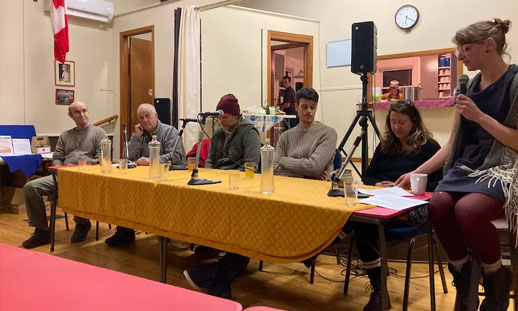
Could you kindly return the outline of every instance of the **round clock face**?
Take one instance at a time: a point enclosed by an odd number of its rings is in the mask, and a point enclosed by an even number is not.
[[[419,13],[416,7],[415,7],[411,5],[405,5],[398,9],[395,15],[395,21],[398,27],[399,27],[406,30],[410,29],[416,25],[418,21],[419,17]]]

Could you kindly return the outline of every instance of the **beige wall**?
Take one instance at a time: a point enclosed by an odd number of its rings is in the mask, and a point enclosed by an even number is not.
[[[375,22],[378,32],[378,55],[383,55],[453,47],[451,39],[457,29],[477,21],[497,17],[506,18],[516,23],[508,36],[514,61],[518,60],[518,0],[505,0],[489,2],[484,0],[460,1],[439,0],[435,1],[401,0],[390,1],[380,0],[354,1],[332,0],[321,1],[317,0],[249,0],[239,4],[254,8],[316,19],[320,21],[320,63],[325,64],[325,50],[327,42],[351,38],[351,23],[370,20]],[[358,76],[351,73],[349,67],[326,68],[323,64],[321,74],[321,101],[326,108],[323,115],[324,122],[338,130],[339,137],[343,136],[354,116],[358,97],[361,93],[361,82]],[[443,144],[447,139],[452,118],[452,109],[423,110],[427,126],[434,129],[435,137]],[[395,10],[405,4],[414,4],[419,10],[421,15],[418,25],[410,32],[403,32],[394,23]],[[383,128],[384,112],[376,113],[380,130]],[[353,138],[346,146],[346,151],[350,148]],[[375,146],[371,144],[370,150],[373,151]]]
[[[267,96],[267,31],[272,30],[313,36],[314,44],[313,85],[318,89],[320,85],[319,40],[319,22],[294,18],[231,6],[207,11],[201,13],[202,24],[203,82],[203,102],[204,110],[214,110],[221,96],[228,93],[233,93],[239,98],[242,108],[261,105],[261,99],[266,100]],[[261,97],[261,82],[263,86],[263,96]],[[261,56],[263,60],[263,68],[261,68]],[[261,70],[263,70],[262,80],[261,79]],[[261,54],[261,45],[264,49]],[[263,30],[263,34],[261,38],[261,30]],[[320,120],[322,108],[319,117]]]
[[[68,107],[55,105],[55,88],[69,88],[75,90],[75,99],[87,102],[90,112],[90,121],[95,122],[118,113],[118,108],[113,105],[114,100],[113,86],[112,35],[109,26],[74,18],[69,18],[70,51],[67,55],[67,60],[75,61],[75,87],[55,87],[54,75],[53,39],[48,13],[43,10],[44,1],[35,2],[27,0],[2,0],[0,4],[0,40],[2,44],[0,51],[0,124],[34,124],[38,134],[56,135],[75,125],[67,115]]]

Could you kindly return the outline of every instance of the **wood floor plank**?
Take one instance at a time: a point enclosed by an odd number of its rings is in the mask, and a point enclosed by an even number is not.
[[[348,296],[343,294],[344,266],[337,265],[334,256],[319,256],[316,271],[328,279],[315,275],[315,284],[309,284],[309,271],[302,263],[284,264],[265,263],[263,272],[258,271],[258,261],[251,260],[246,273],[236,280],[232,288],[233,299],[239,302],[245,307],[262,305],[289,310],[362,310],[368,299],[369,293],[365,286],[368,282],[367,277],[357,277],[351,280]],[[154,280],[159,280],[159,243],[156,236],[143,233],[138,233],[136,242],[124,247],[110,247],[104,243],[104,239],[112,235],[115,229],[108,230],[108,224],[100,224],[101,240],[95,241],[94,222],[86,242],[71,245],[70,240],[73,230],[73,222],[70,217],[71,231],[66,232],[64,220],[57,220],[55,255],[61,257]],[[188,249],[179,249],[170,244],[168,254],[168,283],[185,288],[190,288],[181,273],[184,269],[201,265],[211,260],[201,258]],[[0,243],[18,246],[29,237],[33,230],[26,221],[26,215],[0,214]],[[427,277],[428,267],[424,264],[413,264],[409,310],[423,311],[430,310],[430,303]],[[402,310],[405,264],[390,263],[390,267],[396,269],[399,276],[391,275],[388,280],[388,287],[393,310]],[[455,290],[451,285],[451,276],[446,272],[449,294],[443,294],[439,274],[435,273],[437,310],[453,310]],[[34,249],[49,254],[49,245]],[[174,243],[176,247],[183,243]]]

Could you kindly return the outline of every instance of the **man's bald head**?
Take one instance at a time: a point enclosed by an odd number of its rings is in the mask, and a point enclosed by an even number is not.
[[[86,128],[89,124],[89,120],[88,111],[87,107],[85,103],[80,101],[75,101],[69,106],[68,110],[68,114],[73,120],[76,124],[76,128],[78,129],[82,129]]]
[[[137,109],[137,116],[139,120],[140,124],[145,130],[151,134],[152,134],[157,131],[156,130],[158,123],[158,115],[154,106],[146,103],[144,103],[139,105]]]

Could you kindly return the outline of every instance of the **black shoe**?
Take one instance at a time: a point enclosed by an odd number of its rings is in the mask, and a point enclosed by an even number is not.
[[[106,239],[105,243],[112,246],[120,246],[125,245],[134,241],[135,241],[135,231],[132,229],[121,227],[117,227],[116,233],[112,236]]]
[[[51,243],[50,242],[50,231],[47,229],[42,229],[36,228],[32,236],[21,244],[24,248],[28,249],[47,244]]]
[[[195,248],[194,252],[198,257],[205,258],[205,259],[216,258],[220,257],[221,250],[220,252],[220,250],[209,247],[203,245],[199,245]]]
[[[206,293],[211,286],[216,274],[217,268],[217,262],[205,266],[204,268],[190,269],[184,270],[183,274],[190,286],[197,291]]]
[[[77,224],[76,222],[75,230],[71,238],[71,242],[73,243],[77,243],[85,241],[87,237],[88,233],[91,228],[91,224],[89,220],[87,223],[83,224]]]
[[[483,285],[485,294],[485,298],[482,303],[480,307],[480,311],[503,311],[507,310],[509,303],[510,297],[509,299],[510,286],[512,275],[510,271],[506,267],[502,266],[499,269],[491,274],[483,276]]]
[[[372,291],[370,295],[370,298],[368,302],[364,307],[363,311],[382,311],[382,302],[381,279],[381,267],[377,267],[370,269],[366,269],[367,274],[372,287]],[[390,298],[387,291],[387,296],[388,304],[387,309],[391,309]]]

